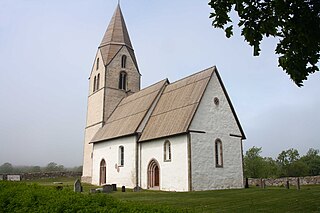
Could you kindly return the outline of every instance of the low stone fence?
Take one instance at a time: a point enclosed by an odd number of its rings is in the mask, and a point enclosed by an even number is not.
[[[264,179],[256,178],[248,178],[248,184],[252,186],[261,186],[264,182],[265,186],[286,186],[288,180],[290,185],[297,185],[298,183],[298,178],[299,178],[300,184],[301,185],[313,185],[320,184],[320,176],[306,176],[306,177],[294,177],[276,178],[277,179],[271,178],[262,178]]]
[[[65,177],[70,178],[70,177],[74,178],[78,178],[82,176],[82,172],[74,172],[69,171],[65,172],[45,172],[27,173],[20,173],[4,174],[0,174],[0,179],[7,180],[7,177],[11,175],[15,175],[19,176],[20,174],[20,179],[23,180],[31,180],[49,178],[58,178]]]

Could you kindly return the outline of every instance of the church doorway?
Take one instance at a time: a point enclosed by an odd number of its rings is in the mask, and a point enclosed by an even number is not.
[[[156,160],[152,159],[148,166],[148,189],[155,189],[159,190],[160,188],[160,169],[159,165]]]
[[[102,159],[100,163],[100,182],[99,180],[100,185],[102,185],[106,183],[106,163],[104,159]]]

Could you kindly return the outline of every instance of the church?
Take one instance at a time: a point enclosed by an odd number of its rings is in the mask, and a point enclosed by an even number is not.
[[[140,89],[140,81],[141,75],[133,48],[121,9],[118,4],[100,45],[97,51],[89,79],[89,90],[84,145],[84,156],[82,181],[96,185],[115,184],[129,188],[137,188],[168,191],[194,191],[239,188],[243,188],[243,157],[242,142],[246,137],[216,66],[211,67],[174,82],[164,79],[145,88]]]

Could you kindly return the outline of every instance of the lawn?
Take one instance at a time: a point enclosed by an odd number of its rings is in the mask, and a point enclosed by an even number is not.
[[[229,190],[206,191],[198,192],[176,192],[144,191],[136,193],[131,190],[128,190],[124,193],[120,191],[109,194],[124,205],[129,204],[129,206],[132,204],[144,206],[152,206],[157,209],[161,209],[161,207],[167,207],[170,209],[186,210],[189,212],[320,212],[320,185],[315,186],[302,186],[300,191],[296,189],[292,186],[289,190],[282,187],[271,187],[264,189],[255,187],[247,189]],[[51,188],[57,184],[53,184],[53,182],[63,182],[62,186],[67,190],[72,191],[74,179],[43,179],[35,182],[46,187],[43,188]],[[84,196],[90,196],[88,192],[90,188],[98,188],[88,184],[84,184]],[[26,183],[32,183],[35,181],[29,181]]]
[[[293,188],[288,190],[284,188],[270,188],[266,189],[254,188],[235,190],[222,190],[214,191],[192,192],[165,192],[147,191],[136,193],[132,192],[122,193],[118,192],[111,195],[121,200],[134,201],[138,203],[158,204],[198,212],[320,212],[320,186],[309,186],[307,187],[303,187],[300,191]]]

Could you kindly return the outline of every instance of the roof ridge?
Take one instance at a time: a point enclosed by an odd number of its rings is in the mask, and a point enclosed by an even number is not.
[[[179,82],[193,76],[209,70],[212,69],[214,69],[215,71],[216,66],[214,65],[210,67],[197,72],[190,75],[177,80],[169,84],[171,85]]]

